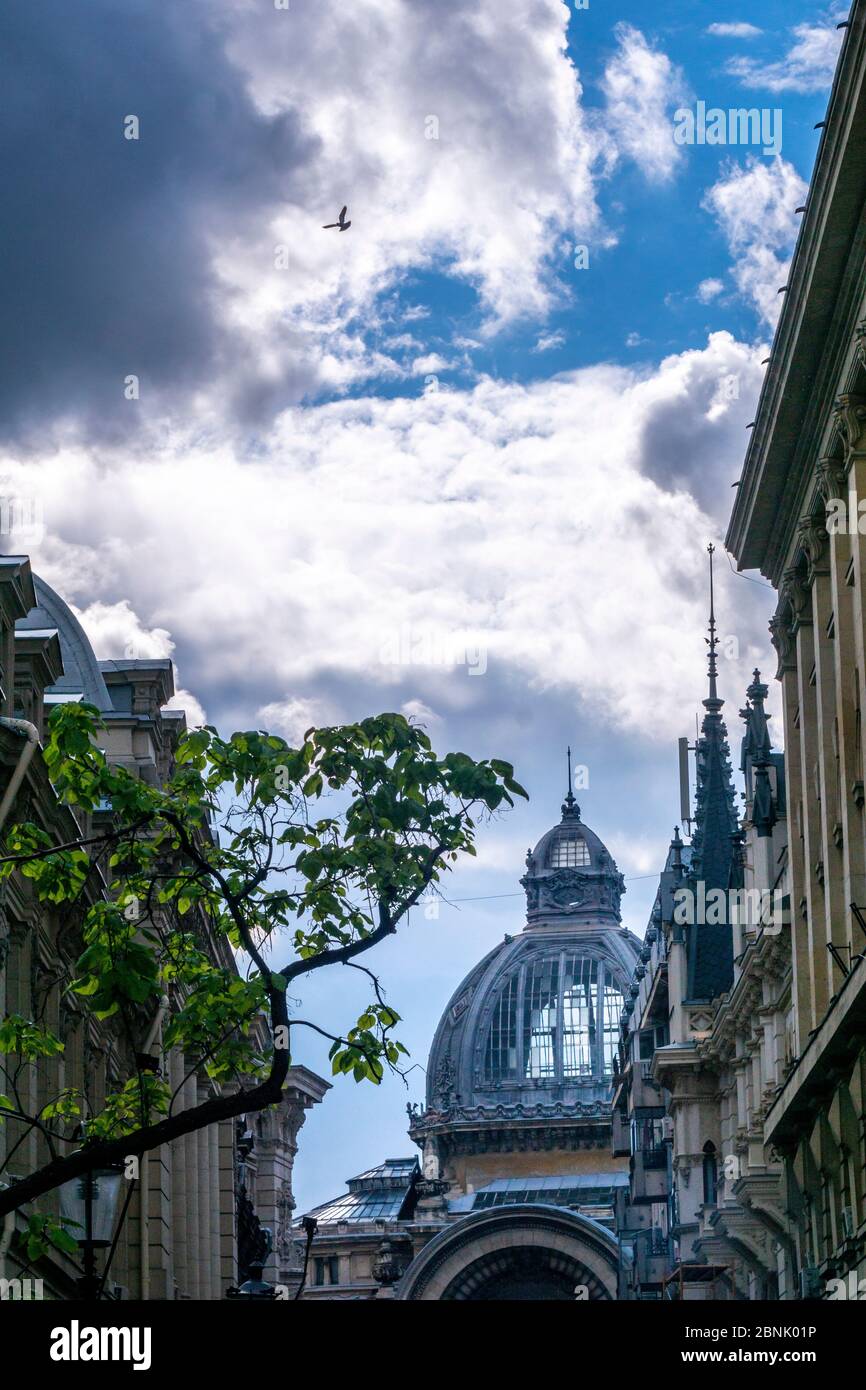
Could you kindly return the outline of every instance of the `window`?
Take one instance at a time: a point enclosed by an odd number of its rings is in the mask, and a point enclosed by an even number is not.
[[[325,1283],[325,1262],[324,1258],[318,1257],[314,1259],[314,1285],[322,1287]]]
[[[340,1283],[339,1268],[339,1258],[336,1256],[329,1256],[327,1260],[328,1272],[328,1282],[332,1285],[336,1285]]]
[[[702,1166],[703,1174],[703,1199],[704,1205],[715,1206],[717,1202],[718,1188],[718,1178],[716,1154],[715,1146],[710,1142],[704,1145]]]
[[[487,1042],[485,1071],[490,1077],[502,1077],[516,1074],[517,1060],[516,1016],[517,976],[513,975],[508,980],[495,1005]]]
[[[567,957],[563,1000],[563,1076],[591,1076],[593,1071],[593,1052],[595,1043],[598,1013],[598,962],[581,958]]]
[[[548,867],[555,868],[588,866],[592,861],[584,838],[575,836],[557,838],[552,845],[548,857]]]
[[[489,1080],[564,1080],[583,1077],[605,1077],[613,1074],[619,1040],[619,1022],[623,1004],[623,993],[606,962],[564,951],[533,957],[504,980],[492,1007],[484,1054],[484,1076]]]
[[[525,989],[523,1019],[524,1037],[525,1075],[530,1078],[553,1078],[555,1074],[555,1053],[557,1048],[559,959],[549,957],[531,964]]]

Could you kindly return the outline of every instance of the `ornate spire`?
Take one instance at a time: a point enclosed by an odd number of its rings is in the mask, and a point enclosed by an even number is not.
[[[709,559],[709,593],[710,597],[709,620],[709,636],[705,639],[709,649],[709,662],[708,666],[709,686],[709,698],[703,701],[704,707],[709,710],[716,710],[721,708],[723,702],[718,700],[717,689],[717,658],[716,649],[718,645],[714,612],[713,557],[715,547],[710,543],[707,548]]]
[[[569,745],[567,749],[567,762],[568,772],[567,793],[561,808],[563,820],[570,819],[580,819],[580,808],[577,804],[572,789],[572,780],[571,750]]]
[[[709,545],[710,588],[709,647],[709,695],[703,702],[705,712],[696,746],[696,785],[694,829],[689,879],[698,900],[703,900],[714,890],[729,892],[734,838],[738,827],[727,733],[721,714],[724,703],[717,695],[717,639],[714,609],[713,571],[713,546]],[[732,975],[732,939],[730,925],[717,919],[713,922],[697,923],[689,929],[688,952],[689,997],[711,998],[729,987]]]
[[[745,722],[746,730],[742,745],[741,768],[745,776],[748,794],[751,802],[751,820],[759,836],[769,836],[778,819],[768,770],[772,762],[772,748],[764,702],[768,695],[768,687],[760,681],[760,672],[756,669],[753,674],[753,681],[747,690],[747,705],[740,713]]]

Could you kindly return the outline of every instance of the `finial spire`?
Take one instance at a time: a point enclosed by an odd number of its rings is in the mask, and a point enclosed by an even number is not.
[[[572,785],[572,776],[571,751],[570,744],[567,748],[567,758],[568,776],[567,791],[566,796],[561,808],[563,816],[580,817],[580,809],[573,794]]]
[[[709,685],[709,699],[703,702],[706,708],[720,707],[717,692],[717,660],[716,649],[718,645],[714,609],[713,557],[715,548],[711,542],[707,548],[709,559],[709,586],[710,598],[709,621],[709,637],[705,639],[709,649],[709,663],[708,667]]]

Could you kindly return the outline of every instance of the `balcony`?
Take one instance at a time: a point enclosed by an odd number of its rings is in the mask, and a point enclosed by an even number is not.
[[[635,1274],[637,1283],[642,1287],[651,1286],[661,1287],[670,1271],[669,1244],[662,1231],[653,1228],[635,1242]]]
[[[628,1117],[622,1110],[614,1110],[612,1117],[612,1124],[611,1147],[613,1157],[629,1156],[631,1151],[630,1134],[630,1126]]]
[[[660,1144],[652,1147],[638,1150],[632,1155],[631,1168],[632,1202],[637,1204],[664,1201],[670,1193],[668,1150],[667,1144]]]

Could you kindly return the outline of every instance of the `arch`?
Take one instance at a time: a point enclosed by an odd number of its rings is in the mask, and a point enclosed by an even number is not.
[[[618,1241],[600,1224],[568,1210],[533,1204],[519,1204],[471,1214],[438,1234],[413,1261],[397,1289],[397,1297],[406,1301],[574,1300],[581,1296],[593,1300],[615,1300],[617,1289]]]
[[[708,1206],[717,1206],[718,1190],[718,1173],[717,1152],[714,1144],[709,1140],[703,1147],[702,1169],[703,1189],[703,1205]]]

